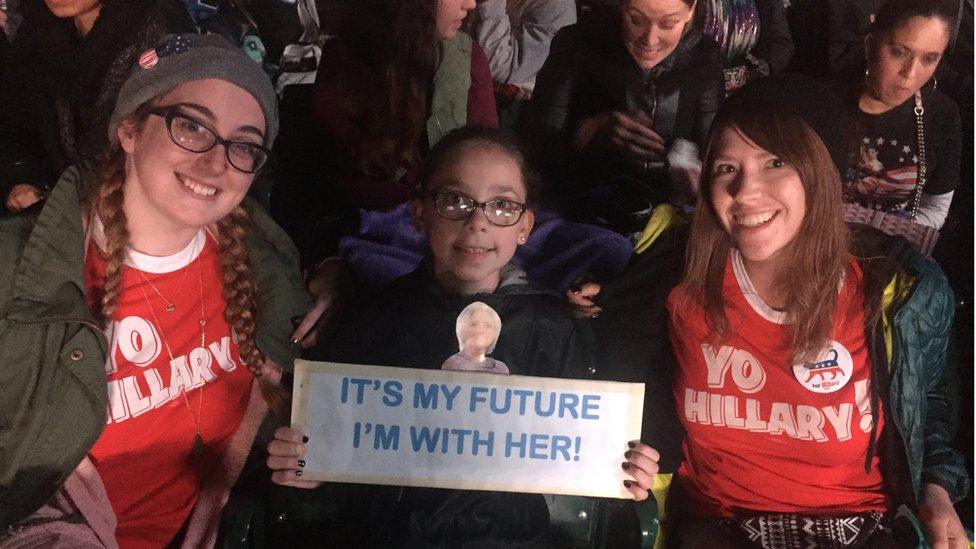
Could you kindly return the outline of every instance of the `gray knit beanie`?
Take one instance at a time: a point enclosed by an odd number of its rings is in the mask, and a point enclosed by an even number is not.
[[[155,97],[187,82],[212,78],[223,80],[236,85],[252,94],[263,111],[266,121],[266,129],[263,145],[270,148],[278,131],[278,109],[275,91],[261,64],[252,60],[239,48],[217,35],[181,34],[164,36],[156,47],[143,53],[120,90],[115,109],[108,125],[108,136],[110,141],[114,140],[119,124],[140,106]]]

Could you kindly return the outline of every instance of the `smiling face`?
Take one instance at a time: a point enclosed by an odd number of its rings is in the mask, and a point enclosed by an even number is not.
[[[475,0],[437,0],[437,10],[436,33],[439,39],[446,39],[453,38],[457,33],[461,27],[464,19],[469,12],[475,8],[476,4]]]
[[[413,202],[413,213],[416,226],[427,234],[430,248],[433,255],[435,276],[441,285],[465,295],[494,292],[498,285],[500,271],[512,258],[518,245],[524,242],[532,228],[533,214],[528,209],[516,224],[506,227],[494,225],[488,221],[482,209],[477,207],[466,220],[447,220],[437,213],[433,198],[427,197]],[[498,147],[481,142],[473,141],[461,145],[459,149],[427,183],[428,194],[451,191],[467,196],[480,203],[496,199],[510,200],[524,204],[527,192],[520,167],[512,156]]]
[[[944,21],[935,17],[913,17],[892,32],[879,36],[869,36],[866,40],[869,70],[866,79],[867,92],[875,100],[890,108],[900,105],[909,99],[932,77],[947,46],[949,38],[948,28]]]
[[[624,0],[621,4],[623,32],[623,37],[626,49],[641,68],[650,70],[674,51],[694,14],[694,2],[690,5],[681,0]]]
[[[75,18],[92,12],[96,12],[101,8],[102,0],[45,0],[45,3],[48,8],[56,17],[63,18]]]
[[[714,151],[710,174],[711,180],[710,195],[713,208],[719,221],[741,253],[747,265],[775,264],[799,233],[806,211],[806,198],[803,184],[796,169],[746,138],[735,127],[727,127],[719,131],[713,142]]]
[[[474,310],[463,323],[460,330],[461,338],[461,349],[470,356],[479,356],[485,354],[495,341],[498,329],[495,324],[494,316],[485,310]]]
[[[224,217],[242,201],[253,180],[254,174],[242,172],[229,164],[224,145],[218,144],[208,151],[197,153],[183,149],[170,138],[164,117],[151,114],[137,130],[131,123],[123,123],[118,130],[121,145],[127,156],[124,189],[124,209],[130,224],[141,224],[155,231],[193,232]],[[154,107],[175,109],[223,138],[261,145],[263,141],[265,118],[255,98],[240,87],[222,80],[206,79],[182,84],[155,102]]]

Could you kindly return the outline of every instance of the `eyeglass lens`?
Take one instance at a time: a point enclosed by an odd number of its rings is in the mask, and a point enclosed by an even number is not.
[[[455,220],[460,220],[468,218],[476,208],[482,209],[488,220],[495,225],[504,226],[511,226],[518,222],[525,208],[522,204],[509,199],[498,198],[490,200],[482,204],[463,194],[447,192],[435,194],[435,205],[439,214],[448,219]]]
[[[227,158],[231,165],[239,170],[250,173],[259,170],[266,160],[267,154],[259,147],[246,143],[221,140],[207,127],[188,117],[178,114],[172,114],[169,120],[169,130],[172,140],[181,147],[187,150],[200,153],[208,151],[220,141],[225,145]]]

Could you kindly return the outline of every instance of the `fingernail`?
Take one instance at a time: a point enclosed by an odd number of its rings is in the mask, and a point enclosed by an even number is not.
[[[304,467],[306,466],[306,461],[304,460],[298,460],[298,466],[303,468]]]
[[[634,483],[632,481],[628,480],[624,480],[623,483],[623,485],[627,488],[632,487],[630,486]]]
[[[310,440],[309,439],[307,436],[303,436],[302,438],[302,442],[305,443],[306,443]]]
[[[301,477],[303,473],[303,471],[301,470],[296,470],[295,472],[296,476]]]
[[[630,465],[630,464],[625,462],[621,464],[622,468],[622,469],[626,470],[629,469]]]
[[[595,319],[599,318],[600,314],[599,312],[592,314],[591,318]]]
[[[633,449],[634,448],[636,447],[636,443],[635,441],[631,441],[627,443],[629,448]]]
[[[624,455],[625,458],[630,459],[634,454],[634,452],[632,451],[626,451]]]
[[[296,338],[291,340],[291,346],[293,347],[298,345],[299,343],[299,339]]]

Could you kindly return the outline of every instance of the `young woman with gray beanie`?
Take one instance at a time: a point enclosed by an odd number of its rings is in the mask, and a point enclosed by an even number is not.
[[[0,221],[0,362],[4,370],[0,400],[0,532],[8,532],[0,545],[36,545],[159,547],[177,542],[189,546],[213,543],[220,512],[269,404],[281,408],[284,393],[277,385],[280,368],[295,357],[289,342],[290,318],[305,312],[308,304],[292,243],[276,225],[244,196],[265,161],[278,128],[276,96],[263,70],[240,50],[217,36],[169,35],[142,55],[121,90],[109,127],[110,146],[95,173],[68,168],[38,216]]]

